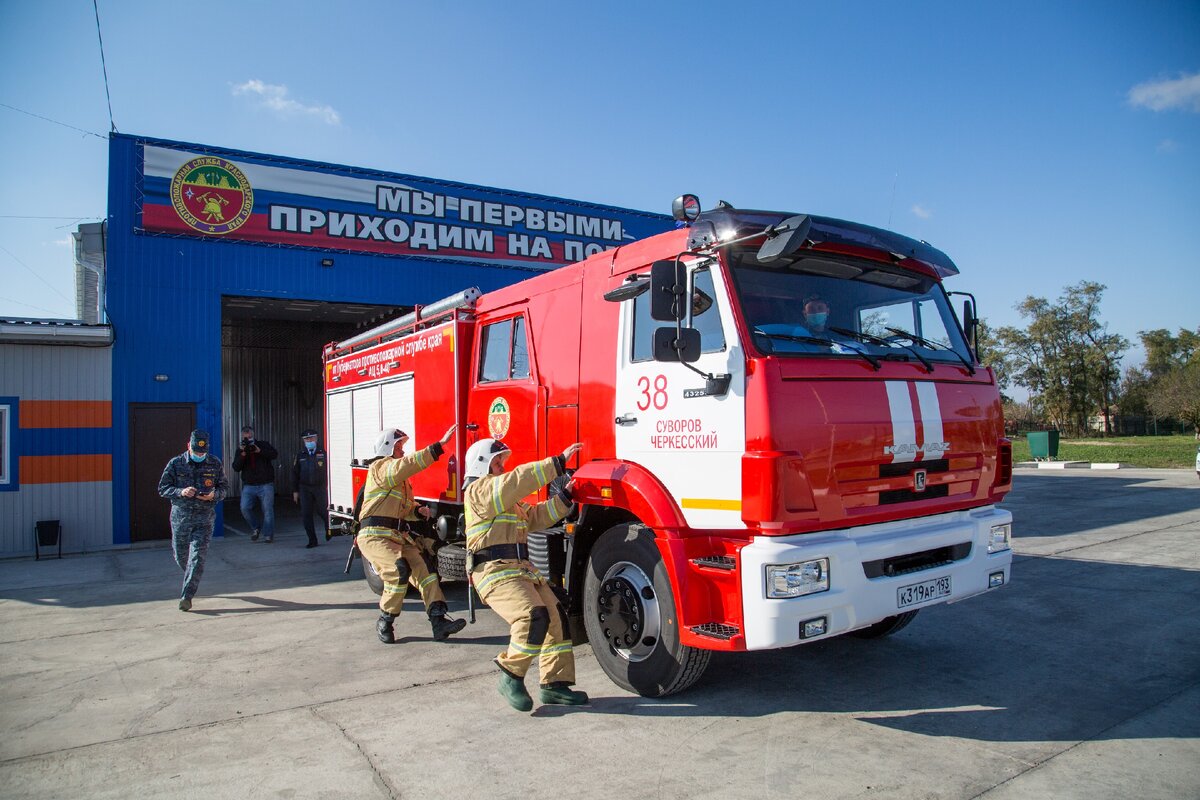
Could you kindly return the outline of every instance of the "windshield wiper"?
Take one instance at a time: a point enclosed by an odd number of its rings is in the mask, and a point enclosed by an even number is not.
[[[888,326],[885,326],[888,331],[896,335],[904,337],[909,339],[915,343],[932,350],[939,351],[949,351],[966,367],[970,375],[974,375],[976,371],[973,365],[966,359],[954,348],[926,339],[910,332]]]
[[[893,344],[897,344],[910,352],[924,367],[928,373],[934,372],[934,368],[931,362],[914,349],[906,345],[887,341],[888,340],[868,334],[857,332],[842,328],[831,326],[830,330],[840,334],[857,340],[884,346],[890,348]]]
[[[777,333],[768,333],[754,326],[752,333],[760,335],[770,339],[777,339],[802,343],[813,344],[833,348],[837,343],[830,339],[823,339],[815,337]],[[878,359],[862,351],[848,348],[868,361],[876,371],[881,370],[881,364]]]

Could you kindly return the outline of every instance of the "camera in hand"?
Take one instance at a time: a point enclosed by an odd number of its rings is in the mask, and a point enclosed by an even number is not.
[[[242,450],[247,450],[255,446],[255,439],[243,439],[241,445]]]

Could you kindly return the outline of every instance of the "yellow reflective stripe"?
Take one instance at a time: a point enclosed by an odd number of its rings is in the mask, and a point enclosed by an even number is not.
[[[549,654],[558,653],[573,652],[573,647],[571,643],[561,643],[556,645],[547,645],[542,647],[542,654]]]
[[[424,588],[432,583],[437,582],[438,578],[438,573],[431,573],[419,582],[419,588]]]
[[[742,507],[742,500],[733,500],[709,498],[681,498],[680,504],[682,508],[695,509],[740,511]]]
[[[395,584],[390,584],[385,582],[383,585],[383,590],[388,593],[395,594],[399,594],[403,595],[406,594],[407,588],[407,584],[403,584],[399,585]]]
[[[515,641],[510,641],[509,646],[509,650],[523,655],[536,656],[540,655],[543,651],[542,647],[522,644]]]
[[[487,587],[499,581],[518,577],[527,571],[520,568],[509,568],[498,571],[487,576],[476,584],[476,588],[477,592],[481,592]]]
[[[367,536],[387,539],[403,545],[404,541],[397,532],[392,529],[373,526],[361,529],[358,533],[359,536]]]
[[[534,473],[538,480],[540,485],[544,486],[549,482],[546,478],[543,462],[538,461],[534,465]]]
[[[504,510],[502,491],[502,482],[497,480],[492,482],[493,490],[492,505],[495,512],[498,515],[502,514]]]
[[[423,470],[424,469],[434,462],[429,453],[427,448],[420,451],[416,454],[416,460]]]

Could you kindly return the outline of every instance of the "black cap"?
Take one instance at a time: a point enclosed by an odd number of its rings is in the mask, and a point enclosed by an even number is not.
[[[197,454],[206,454],[209,449],[209,433],[200,429],[196,429],[192,431],[189,444],[190,449]]]
[[[301,438],[304,438],[312,436],[318,436],[318,432],[314,429],[310,428],[306,428],[301,434]]]

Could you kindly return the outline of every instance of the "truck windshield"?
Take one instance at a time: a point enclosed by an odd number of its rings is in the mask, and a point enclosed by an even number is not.
[[[762,265],[755,259],[756,247],[731,248],[724,255],[755,348],[765,354],[859,358],[929,362],[953,362],[970,366],[973,361],[941,285],[933,277],[862,259],[817,253],[784,266]]]

